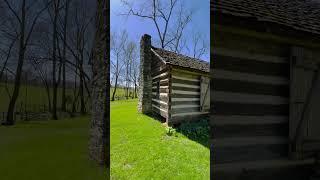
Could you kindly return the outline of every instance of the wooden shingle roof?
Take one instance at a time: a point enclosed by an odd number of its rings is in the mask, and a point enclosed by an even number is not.
[[[320,0],[212,0],[210,6],[211,11],[222,12],[220,13],[243,17],[254,18],[258,21],[263,22],[269,22],[287,26],[294,29],[311,33],[316,34],[320,34]]]
[[[177,66],[194,69],[199,70],[205,72],[209,72],[210,70],[210,66],[209,62],[187,56],[173,52],[164,49],[152,47],[152,51],[154,52],[156,56],[160,56],[159,58],[163,60],[167,64],[175,65]]]

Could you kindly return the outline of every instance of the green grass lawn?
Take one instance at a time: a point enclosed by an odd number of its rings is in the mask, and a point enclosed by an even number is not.
[[[209,148],[196,141],[192,141],[182,134],[177,133],[177,137],[166,135],[166,128],[158,121],[150,117],[137,113],[137,100],[130,100],[128,101],[121,101],[111,102],[111,130],[110,134],[111,148],[111,179],[210,179],[210,152]]]
[[[0,126],[0,180],[69,180],[73,179],[78,180],[105,180],[106,177],[102,170],[94,165],[94,163],[88,160],[87,146],[88,138],[89,117],[83,117],[79,118],[69,119],[54,121],[32,122],[18,124],[12,127],[6,127]]]

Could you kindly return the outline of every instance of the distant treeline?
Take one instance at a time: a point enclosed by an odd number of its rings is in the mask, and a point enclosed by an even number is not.
[[[117,87],[116,92],[115,89],[113,86],[110,89],[110,99],[111,101],[116,100],[131,99],[138,98],[138,90],[137,88],[135,92],[135,88],[133,87],[125,88],[127,87],[121,86]],[[114,99],[112,99],[113,95],[114,93]]]

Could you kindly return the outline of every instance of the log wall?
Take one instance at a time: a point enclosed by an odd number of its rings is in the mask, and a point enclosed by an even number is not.
[[[212,77],[211,85],[211,102],[212,112],[210,118],[212,143],[211,154],[211,163],[215,168],[216,172],[225,169],[246,169],[250,164],[260,162],[266,164],[279,161],[277,160],[288,159],[288,142],[289,84],[289,47],[284,44],[281,44],[219,31],[215,31],[214,40],[214,47],[211,47],[211,79]]]
[[[205,76],[208,74],[195,73],[193,72],[183,71],[176,68],[173,68],[171,72],[171,89],[172,89],[170,97],[171,97],[171,110],[170,108],[171,116],[171,123],[178,123],[183,121],[192,120],[199,120],[200,116],[208,114],[210,112],[204,112],[200,110],[200,82],[201,76]]]
[[[169,72],[167,67],[164,62],[157,57],[153,55],[152,58],[153,60],[151,66],[152,72],[151,70],[152,82],[152,110],[153,112],[158,114],[165,118],[168,118],[168,107],[169,95],[168,97],[169,91]]]

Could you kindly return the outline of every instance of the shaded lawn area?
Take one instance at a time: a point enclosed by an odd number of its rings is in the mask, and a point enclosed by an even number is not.
[[[31,122],[18,124],[12,127],[6,127],[0,126],[0,180],[19,180],[23,179],[38,180],[67,180],[71,179],[84,180],[106,180],[106,173],[101,169],[95,166],[94,163],[88,160],[87,145],[88,141],[89,121],[90,117],[79,117],[81,118],[68,119],[53,121]]]
[[[48,102],[46,89],[44,87],[40,86],[29,85],[27,86],[22,84],[20,88],[20,91],[19,96],[16,103],[16,111],[20,111],[21,105],[21,103],[29,105],[27,107],[29,111],[40,111],[38,110],[40,105],[42,110],[44,104],[45,105],[48,106]],[[0,95],[1,99],[0,106],[0,112],[7,112],[10,99],[7,93],[5,88],[5,84],[0,82]],[[74,89],[68,88],[66,90],[66,96],[71,98],[73,100]],[[12,94],[14,86],[13,84],[8,84],[8,91]],[[62,95],[62,88],[58,88],[57,95],[59,97],[63,96]],[[61,104],[61,99],[62,98],[57,98],[57,104],[59,108]],[[67,104],[69,111],[72,107],[70,102],[68,102]],[[37,105],[38,107],[36,110],[31,106],[33,105]],[[86,90],[85,93],[86,95]]]
[[[131,100],[127,101],[121,101],[111,102],[111,121],[110,125],[111,135],[110,139],[111,143],[111,179],[210,179],[210,152],[209,148],[195,141],[192,141],[182,134],[177,133],[177,137],[166,135],[166,128],[158,121],[150,117],[137,113],[137,100]]]

